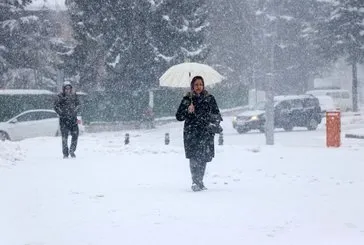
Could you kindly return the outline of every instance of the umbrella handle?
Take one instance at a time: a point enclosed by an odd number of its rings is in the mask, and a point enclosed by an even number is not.
[[[193,105],[192,94],[188,97],[190,98],[190,103],[191,101],[190,105]]]
[[[192,93],[190,95],[190,100],[191,104],[193,104]]]

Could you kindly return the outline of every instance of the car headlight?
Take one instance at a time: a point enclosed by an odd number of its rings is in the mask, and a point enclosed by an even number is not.
[[[237,121],[237,117],[233,117],[232,121],[235,122]]]
[[[259,117],[257,116],[253,116],[249,119],[253,121],[255,120],[259,120]]]

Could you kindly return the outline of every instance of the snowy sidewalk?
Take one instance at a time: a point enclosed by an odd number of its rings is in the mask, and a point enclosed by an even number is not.
[[[124,133],[87,134],[81,137],[77,159],[60,159],[60,138],[29,139],[18,143],[22,151],[23,159],[6,168],[0,166],[0,191],[1,195],[0,210],[0,244],[13,245],[85,245],[180,244],[239,245],[243,244],[346,245],[364,245],[364,219],[362,191],[364,187],[363,146],[347,144],[337,149],[328,149],[324,147],[268,146],[251,143],[251,139],[261,137],[257,134],[241,135],[229,135],[229,129],[226,138],[228,144],[216,147],[216,158],[208,166],[205,183],[210,190],[194,194],[190,189],[190,175],[187,161],[184,157],[181,138],[174,139],[169,146],[163,145],[164,128],[138,134],[134,131],[131,145],[125,146],[120,138]],[[277,134],[281,137],[306,135],[303,131]],[[181,135],[179,127],[172,135]],[[323,132],[306,132],[311,134]]]

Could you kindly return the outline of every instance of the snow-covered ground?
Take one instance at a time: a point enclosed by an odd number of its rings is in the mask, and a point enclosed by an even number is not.
[[[363,162],[364,140],[342,138],[343,143],[341,148],[325,148],[325,125],[313,132],[300,128],[292,132],[276,131],[274,146],[266,146],[264,135],[256,132],[240,135],[231,127],[231,118],[224,118],[224,146],[216,146],[216,157],[208,166],[205,183],[209,190],[195,193],[190,190],[190,175],[187,161],[184,157],[181,123],[173,123],[151,130],[130,131],[130,145],[124,146],[125,132],[92,133],[81,135],[76,159],[61,160],[60,138],[44,138],[30,139],[19,142],[0,142],[0,245],[77,245],[90,244],[94,245],[145,244],[247,244],[338,245],[364,245],[364,212],[362,192],[364,188],[364,166]],[[351,123],[350,119],[343,119],[343,132],[364,129],[363,123]],[[164,145],[164,135],[170,133],[171,145]]]
[[[3,167],[7,167],[10,165],[14,165],[19,161],[23,160],[23,153],[18,143],[6,141],[7,142],[0,142],[0,168]]]

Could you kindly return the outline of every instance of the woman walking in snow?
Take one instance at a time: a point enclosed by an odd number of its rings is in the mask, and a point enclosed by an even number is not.
[[[176,113],[176,119],[179,121],[185,121],[184,126],[184,140],[185,156],[190,162],[190,167],[192,179],[192,190],[197,191],[206,190],[203,180],[206,167],[206,163],[211,161],[215,155],[214,148],[214,134],[223,131],[219,124],[222,118],[214,96],[210,94],[205,90],[204,79],[200,76],[195,76],[191,82],[191,92],[189,92],[184,96]]]

